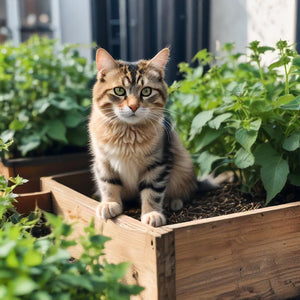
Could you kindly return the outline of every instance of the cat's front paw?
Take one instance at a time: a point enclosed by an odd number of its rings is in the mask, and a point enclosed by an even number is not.
[[[142,223],[153,226],[154,227],[158,227],[166,224],[166,220],[165,216],[161,213],[157,211],[152,211],[143,215],[142,214],[141,221]]]
[[[116,202],[103,202],[98,205],[96,209],[96,214],[98,218],[101,218],[105,220],[110,219],[121,214],[122,212],[122,205]]]

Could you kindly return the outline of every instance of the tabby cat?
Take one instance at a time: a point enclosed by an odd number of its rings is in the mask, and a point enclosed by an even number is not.
[[[114,60],[108,52],[101,48],[97,52],[96,59],[98,72],[97,79],[93,89],[93,103],[89,126],[91,149],[94,158],[93,163],[93,171],[95,180],[101,196],[101,202],[97,208],[97,216],[106,220],[121,214],[123,207],[122,201],[139,197],[141,201],[141,221],[152,226],[161,226],[167,222],[163,212],[164,203],[168,203],[172,210],[178,210],[182,208],[184,200],[188,199],[197,187],[197,183],[192,161],[189,154],[182,145],[170,122],[164,115],[164,109],[167,99],[167,85],[164,80],[164,71],[170,53],[168,48],[162,49],[152,60],[141,60],[135,63],[129,63],[119,60]]]

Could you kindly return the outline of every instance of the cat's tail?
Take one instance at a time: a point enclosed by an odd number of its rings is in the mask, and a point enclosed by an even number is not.
[[[207,175],[209,176],[202,177],[198,180],[197,181],[197,191],[200,192],[205,192],[213,190],[220,188],[223,183],[227,183],[235,181],[234,180],[234,173],[229,171],[228,172],[224,172],[215,177],[213,174]]]

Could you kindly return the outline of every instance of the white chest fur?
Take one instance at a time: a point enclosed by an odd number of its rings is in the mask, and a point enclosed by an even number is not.
[[[111,158],[110,163],[112,167],[119,175],[122,182],[124,192],[124,196],[125,198],[134,196],[138,191],[138,187],[140,171],[140,166],[136,163],[138,162],[128,159],[122,159],[122,160],[114,158]]]

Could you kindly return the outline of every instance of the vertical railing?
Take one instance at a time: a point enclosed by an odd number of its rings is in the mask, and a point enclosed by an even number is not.
[[[106,26],[107,40],[107,49],[114,57],[129,61],[134,61],[144,58],[150,58],[156,54],[162,48],[169,46],[171,47],[171,55],[166,74],[166,78],[169,84],[178,77],[178,63],[184,61],[190,61],[196,52],[203,48],[208,48],[209,42],[209,0],[114,0],[112,3],[118,2],[119,18],[120,46],[118,52],[109,42],[112,34],[109,25]],[[109,24],[111,6],[110,1],[106,0],[91,0],[94,2],[105,2],[108,8],[106,14],[106,23]],[[103,32],[102,37],[104,38]]]

